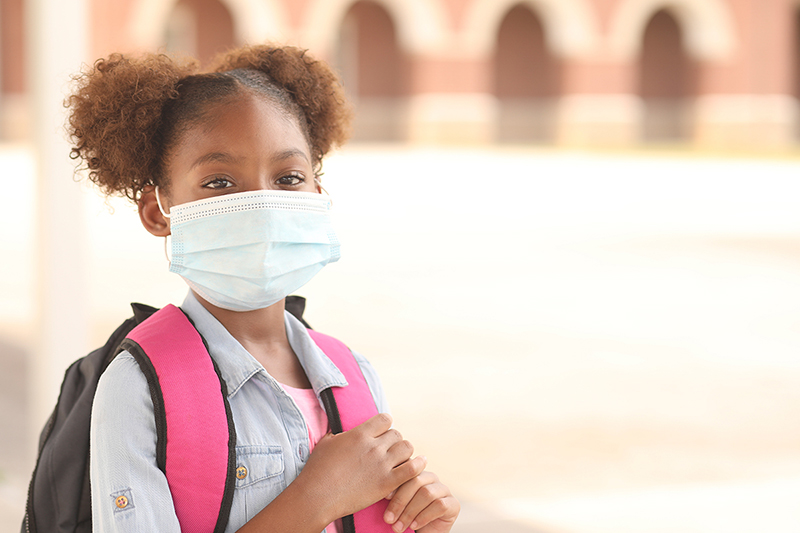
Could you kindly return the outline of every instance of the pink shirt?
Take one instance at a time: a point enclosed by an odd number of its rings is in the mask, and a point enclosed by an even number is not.
[[[329,430],[329,426],[327,416],[316,395],[313,389],[299,389],[281,384],[285,391],[292,397],[299,408],[305,420],[309,434],[310,447],[309,452],[311,452],[319,441]],[[337,520],[325,529],[338,533],[342,533],[341,520]]]

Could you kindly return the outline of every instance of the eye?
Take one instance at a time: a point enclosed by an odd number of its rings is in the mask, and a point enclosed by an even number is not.
[[[305,180],[303,176],[299,173],[290,173],[282,176],[277,179],[277,184],[285,186],[296,186],[302,184]]]
[[[231,187],[234,185],[231,180],[228,176],[221,175],[213,176],[202,185],[204,188],[215,189],[222,189]]]

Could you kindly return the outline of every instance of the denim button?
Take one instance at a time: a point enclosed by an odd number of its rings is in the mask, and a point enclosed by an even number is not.
[[[116,505],[119,509],[123,509],[127,507],[128,503],[128,499],[123,495],[116,497],[115,503]]]
[[[237,479],[244,479],[247,475],[248,472],[246,467],[244,466],[239,466],[236,471],[236,475]]]

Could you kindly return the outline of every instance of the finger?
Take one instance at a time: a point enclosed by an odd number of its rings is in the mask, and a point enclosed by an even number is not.
[[[443,506],[443,498],[449,497],[449,491],[446,486],[437,482],[425,483],[418,487],[400,514],[392,528],[399,533],[410,527],[415,530],[416,526],[424,517],[418,519],[418,515],[430,507],[434,511],[427,513],[432,517],[428,521],[441,516],[445,509]]]
[[[391,428],[379,436],[375,437],[378,445],[383,447],[384,451],[388,452],[392,447],[400,443],[404,440],[401,434],[398,430]],[[407,445],[401,445],[401,448],[405,447]],[[410,445],[407,440],[408,445]]]
[[[432,502],[414,518],[409,526],[413,530],[421,529],[436,520],[441,520],[452,524],[458,516],[460,509],[460,505],[457,499],[451,495],[439,498]]]
[[[369,436],[374,437],[378,437],[390,430],[393,422],[392,418],[389,414],[381,413],[372,417],[355,428],[354,430],[363,432]]]
[[[384,519],[388,524],[393,524],[398,520],[417,491],[422,487],[431,483],[438,481],[433,473],[423,471],[422,473],[406,482],[394,491],[384,515]],[[404,523],[411,522],[409,520]]]
[[[394,467],[398,466],[407,461],[412,457],[414,450],[413,445],[408,441],[401,438],[398,432],[396,441],[390,444],[390,445],[386,451],[387,462],[388,460]],[[384,439],[383,435],[380,439]]]
[[[393,468],[392,472],[395,477],[395,481],[398,487],[404,483],[422,474],[427,464],[427,458],[424,456],[418,456],[404,462]]]

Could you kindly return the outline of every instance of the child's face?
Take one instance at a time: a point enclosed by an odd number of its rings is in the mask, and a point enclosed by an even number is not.
[[[315,181],[309,146],[296,119],[284,112],[274,103],[264,98],[246,93],[232,101],[217,105],[209,110],[201,123],[185,132],[177,146],[172,150],[167,162],[167,174],[170,184],[164,199],[171,206],[222,194],[267,189],[319,192]]]

